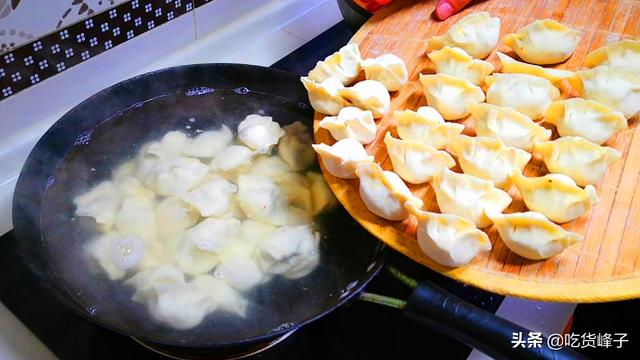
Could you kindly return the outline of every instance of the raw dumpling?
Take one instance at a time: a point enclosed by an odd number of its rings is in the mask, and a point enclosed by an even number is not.
[[[316,144],[312,145],[314,149],[320,157],[327,170],[334,176],[345,179],[357,178],[355,171],[357,164],[362,161],[369,162],[373,161],[373,156],[368,155],[362,144],[355,140],[350,138],[346,138],[341,140],[330,146],[323,144]]]
[[[459,135],[450,145],[451,150],[456,154],[459,163],[464,173],[488,180],[492,180],[495,186],[506,189],[510,186],[509,174],[514,170],[523,171],[525,166],[531,158],[531,154],[523,150],[506,146],[500,139],[485,137],[471,137],[463,135]]]
[[[523,60],[529,63],[541,65],[560,63],[568,59],[574,52],[580,40],[580,33],[576,30],[567,27],[562,24],[550,19],[545,19],[541,20],[536,20],[520,29],[517,33],[507,34],[504,39],[504,43],[508,46]]]
[[[433,175],[445,168],[450,168],[455,166],[455,160],[445,151],[438,150],[430,146],[423,143],[411,140],[402,140],[393,138],[390,132],[387,132],[384,141],[393,166],[394,172],[406,181],[415,184],[420,184],[430,181]]]
[[[188,156],[208,158],[217,154],[228,146],[231,142],[233,135],[230,129],[224,125],[220,129],[212,131],[204,131],[192,139],[189,140],[181,149],[181,153]]]
[[[268,153],[273,146],[277,144],[279,139],[284,135],[284,131],[277,122],[272,121],[272,117],[268,116],[263,116],[255,114],[250,114],[238,125],[238,136],[239,140],[250,148],[259,153]]]
[[[430,52],[428,56],[434,64],[436,72],[445,74],[465,79],[476,85],[481,85],[485,77],[490,74],[495,70],[494,66],[489,62],[475,59],[460,48],[445,46],[442,49]]]
[[[237,290],[244,292],[248,291],[258,285],[267,281],[271,278],[263,273],[258,265],[257,261],[252,256],[254,248],[253,244],[246,242],[233,245],[232,249],[224,254],[221,261],[216,267],[214,273],[214,277],[223,280]]]
[[[416,112],[410,110],[398,111],[394,111],[394,117],[397,121],[397,131],[400,138],[404,140],[411,140],[420,142],[438,149],[444,148],[458,135],[464,130],[465,126],[461,124],[455,123],[445,122],[441,115],[434,108],[427,106],[423,106],[418,108]]]
[[[362,66],[365,72],[365,76],[367,80],[375,80],[380,82],[389,91],[397,91],[408,81],[408,72],[403,60],[397,56],[392,54],[385,54],[376,58],[366,59],[362,62]]]
[[[347,101],[339,95],[338,90],[344,88],[343,84],[336,78],[330,78],[318,83],[306,77],[301,77],[301,81],[308,93],[309,101],[315,111],[329,115],[337,115],[342,108],[348,105]]]
[[[283,226],[268,234],[263,241],[259,243],[256,250],[258,263],[263,271],[270,274],[283,274],[285,277],[293,279],[304,277],[314,270],[319,263],[320,258],[319,253],[319,234],[313,231],[309,225],[296,226],[298,227]]]
[[[242,174],[238,178],[238,194],[241,209],[246,213],[248,218],[269,223],[273,225],[296,225],[310,222],[310,215],[304,211],[289,205],[286,195],[282,188],[271,179],[266,177]]]
[[[237,187],[218,175],[214,175],[212,179],[203,184],[186,194],[183,198],[183,200],[199,211],[200,215],[204,217],[211,217],[209,216],[219,217],[226,213],[229,207],[233,194],[237,192]]]
[[[292,171],[290,167],[281,157],[277,156],[261,156],[256,159],[252,163],[247,172],[248,174],[267,177],[270,178],[275,178],[286,174]]]
[[[580,98],[573,98],[554,102],[547,108],[545,114],[545,121],[556,126],[559,136],[579,136],[598,144],[602,144],[609,140],[613,135],[619,131],[627,128],[627,121],[622,113],[614,110],[608,106],[592,100],[587,100]]]
[[[582,240],[582,236],[572,232],[568,232],[558,225],[553,223],[540,213],[532,211],[527,212],[504,214],[490,214],[489,216],[496,225],[501,238],[505,244],[510,250],[523,257],[534,260],[546,259],[562,252],[565,248]]]
[[[423,206],[423,201],[417,197],[414,196],[406,185],[398,175],[391,171],[384,171],[377,163],[371,162],[364,162],[357,165],[356,171],[360,181],[359,188],[360,195],[367,208],[374,214],[385,219],[395,221],[404,220],[409,215],[404,206],[406,202],[414,203],[419,208]]]
[[[242,166],[250,164],[252,159],[255,154],[254,150],[244,145],[231,145],[218,153],[212,160],[210,164],[210,168],[215,171],[227,171],[238,168]]]
[[[363,110],[370,110],[372,113],[374,118],[379,118],[388,112],[390,105],[390,96],[387,90],[382,83],[374,80],[365,80],[357,83],[353,86],[348,88],[338,89],[338,94],[349,102]]]
[[[202,163],[196,158],[178,157],[170,160],[160,160],[153,170],[152,184],[155,185],[155,189],[158,194],[164,196],[169,196],[174,195],[180,197],[203,182],[209,170],[208,166]]]
[[[444,74],[426,75],[421,74],[419,76],[428,105],[434,108],[447,120],[455,120],[463,118],[469,114],[468,105],[482,102],[486,99],[484,93],[480,87],[473,84],[468,80]]]
[[[508,107],[511,107],[535,120],[543,117],[546,109],[553,101],[559,98],[560,94],[559,90],[548,80],[540,77],[524,74],[505,74],[498,73],[487,77],[485,81],[489,87],[486,96],[487,103]]]
[[[616,67],[601,66],[587,71],[577,71],[569,81],[582,97],[589,100],[593,100],[609,106],[615,110],[622,112],[628,120],[640,112],[640,71]]]
[[[507,145],[530,151],[536,141],[542,141],[550,139],[552,131],[537,124],[529,117],[511,108],[483,103],[480,104],[473,104],[469,106],[471,117],[475,122],[475,129],[477,136],[483,136],[499,138]]]
[[[521,173],[515,172],[511,175],[511,180],[518,189],[526,205],[530,210],[540,212],[552,221],[559,223],[563,223],[571,221],[584,214],[599,201],[595,189],[592,185],[588,185],[583,189],[577,186],[574,180],[567,176],[562,174],[549,174],[539,177],[525,177]]]
[[[103,181],[89,190],[74,198],[73,201],[76,206],[75,216],[86,216],[94,218],[96,223],[109,230],[113,225],[115,216],[121,204],[122,200],[112,181]]]
[[[367,144],[374,141],[377,129],[372,112],[368,110],[364,111],[356,107],[346,107],[340,110],[338,116],[327,116],[318,123],[320,127],[329,130],[332,136],[337,140],[341,140],[347,138],[351,138],[363,144]]]
[[[311,210],[311,214],[314,215],[328,211],[337,205],[337,200],[321,174],[314,172],[307,172],[306,175],[310,182],[309,191],[310,191],[312,207]]]
[[[323,82],[329,78],[335,78],[343,84],[348,85],[357,77],[361,69],[361,56],[357,44],[347,44],[333,54],[329,56],[323,61],[319,61],[314,68],[308,74],[309,79],[319,83]]]
[[[508,193],[502,190],[495,188],[492,181],[482,179],[466,174],[460,174],[445,168],[440,172],[433,176],[433,186],[440,211],[444,213],[456,215],[472,221],[477,227],[482,228],[490,225],[491,221],[486,214],[489,213],[500,213],[511,203],[512,199]]]
[[[487,57],[496,45],[498,41],[500,30],[500,19],[497,17],[493,17],[487,12],[475,12],[466,16],[450,27],[444,35],[433,37],[427,40],[429,49],[439,49],[446,45],[454,47],[458,47],[462,49],[472,56],[479,59]]]
[[[179,269],[187,274],[194,275],[207,273],[213,269],[220,261],[220,254],[231,246],[238,239],[240,227],[240,221],[236,219],[223,219],[207,218],[186,232],[177,250],[176,263]]]
[[[482,231],[477,229],[475,225],[470,220],[456,215],[446,214],[441,214],[419,210],[415,205],[407,204],[409,211],[418,218],[417,235],[417,240],[421,249],[429,258],[442,265],[453,267],[461,266],[470,263],[477,254],[482,251],[489,251],[492,247],[488,236]]]
[[[588,141],[580,137],[575,137],[565,136],[552,141],[538,142],[533,151],[541,155],[546,166],[550,172],[564,174],[572,178],[578,185],[583,186],[590,184],[595,185],[601,180],[610,165],[621,158],[622,154],[613,148],[601,146]]]
[[[548,80],[557,87],[560,87],[562,81],[572,76],[573,72],[565,70],[551,68],[547,68],[518,61],[500,52],[496,52],[501,64],[501,73],[515,73],[526,74],[544,78]]]
[[[591,52],[585,57],[584,66],[588,68],[593,68],[597,66],[606,66],[621,67],[640,71],[640,41],[636,40],[624,40],[610,43]]]
[[[294,123],[283,127],[285,134],[278,143],[278,155],[289,165],[292,170],[297,171],[303,170],[310,166],[315,161],[315,153],[311,146],[313,141],[310,133],[306,125],[299,121],[295,121]]]

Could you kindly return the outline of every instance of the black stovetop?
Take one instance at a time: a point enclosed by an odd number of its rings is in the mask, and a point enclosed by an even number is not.
[[[399,310],[357,300],[302,328],[278,345],[253,358],[258,359],[405,359],[434,357],[441,358],[431,349],[445,349],[447,359],[465,359],[471,350],[467,346],[403,317]],[[16,252],[17,240],[13,231],[0,238],[0,299],[60,360],[81,359],[158,359],[165,358],[148,350],[129,338],[92,324],[59,304],[40,284],[24,265]],[[623,352],[589,353],[593,355],[613,355],[617,358],[625,354],[636,354],[639,344],[634,343],[637,316],[627,316],[628,313],[637,314],[638,300],[612,304],[579,306],[574,323],[574,331],[588,331],[629,332],[631,341]],[[339,23],[272,66],[299,74],[306,74],[316,63],[349,41],[352,33],[345,23]],[[457,283],[423,267],[398,254],[391,252],[386,262],[417,279],[428,278],[461,298],[494,313],[503,297]],[[403,298],[408,297],[410,291],[383,270],[367,287],[366,291]]]

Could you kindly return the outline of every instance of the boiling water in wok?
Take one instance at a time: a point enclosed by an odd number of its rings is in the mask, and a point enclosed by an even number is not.
[[[108,279],[105,274],[93,271],[82,246],[97,233],[95,222],[89,218],[73,216],[76,209],[72,199],[110,176],[113,168],[136,155],[142,145],[172,130],[180,130],[192,135],[204,130],[220,128],[223,124],[234,130],[239,122],[251,113],[270,115],[283,126],[301,120],[311,127],[310,111],[299,104],[244,88],[234,90],[199,90],[162,96],[133,106],[118,113],[94,129],[89,129],[78,136],[75,146],[65,157],[49,180],[43,201],[41,216],[42,238],[51,269],[64,289],[85,312],[99,323],[150,341],[176,345],[202,346],[253,340],[281,333],[319,314],[318,309],[330,309],[342,295],[349,290],[367,269],[376,255],[373,247],[362,247],[360,242],[349,237],[361,233],[357,225],[340,209],[323,215],[315,220],[322,235],[320,243],[320,264],[310,275],[293,280],[276,277],[266,284],[255,288],[245,295],[249,302],[246,319],[224,312],[214,312],[195,328],[188,330],[176,330],[154,321],[145,306],[131,301],[133,289]]]

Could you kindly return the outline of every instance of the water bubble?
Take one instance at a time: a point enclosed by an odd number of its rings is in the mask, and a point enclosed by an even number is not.
[[[93,305],[86,308],[87,311],[90,316],[96,316],[98,314],[99,310],[98,306],[94,305]]]
[[[232,90],[236,93],[242,95],[248,94],[251,91],[248,88],[244,87],[239,87]]]
[[[187,129],[191,129],[191,126],[190,125],[186,125],[185,128]]]
[[[307,109],[307,104],[305,103],[298,103],[298,107],[301,109]]]
[[[95,172],[96,170],[96,168],[91,168],[90,170],[91,172]]]
[[[270,330],[269,329],[269,333],[273,333],[287,330],[291,329],[296,326],[295,325],[295,324],[291,322],[286,322],[288,323],[284,323]]]
[[[217,269],[214,272],[214,277],[221,280],[225,278],[226,274],[225,270]]]
[[[193,117],[192,117],[187,120],[192,123],[193,123],[197,120]]]

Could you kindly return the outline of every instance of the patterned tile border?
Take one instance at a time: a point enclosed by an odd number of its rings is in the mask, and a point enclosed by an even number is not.
[[[52,33],[23,45],[7,53],[0,55],[0,101],[42,81],[63,72],[73,66],[98,55],[159,26],[214,0],[131,0]]]

